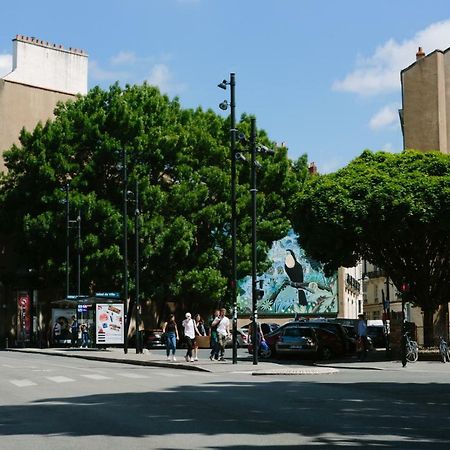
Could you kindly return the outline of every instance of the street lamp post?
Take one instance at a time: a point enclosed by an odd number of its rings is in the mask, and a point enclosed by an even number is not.
[[[230,81],[224,80],[217,86],[224,90],[228,84],[230,87],[230,128],[231,172],[231,237],[232,241],[231,260],[231,280],[230,284],[231,290],[231,298],[233,306],[232,335],[232,363],[237,364],[237,319],[238,315],[237,310],[237,262],[236,239],[237,222],[236,203],[236,128],[235,105],[235,73],[230,73]],[[226,110],[228,106],[227,100],[218,105],[222,110]]]
[[[252,220],[252,304],[253,324],[252,331],[253,353],[253,364],[257,366],[258,362],[259,341],[257,341],[258,323],[257,297],[256,286],[257,280],[256,276],[257,270],[257,249],[256,226],[256,213],[257,209],[256,204],[256,196],[257,192],[256,185],[256,118],[251,118],[251,133],[250,137],[251,157],[251,188]]]
[[[253,345],[253,364],[257,366],[258,362],[259,341],[258,343],[258,310],[257,301],[262,293],[262,280],[258,281],[261,283],[260,289],[257,288],[257,228],[256,224],[257,204],[256,170],[261,168],[261,164],[256,159],[256,154],[260,153],[264,155],[275,155],[274,149],[270,149],[263,145],[258,145],[256,141],[257,130],[256,129],[256,119],[251,117],[251,135],[248,142],[243,133],[239,133],[239,140],[244,144],[250,145],[251,161],[251,181],[250,185],[251,199],[252,229],[252,314],[253,318],[252,333],[251,337]],[[243,162],[248,162],[241,152],[235,153],[235,158]]]
[[[139,232],[140,224],[139,197],[138,182],[136,179],[135,196],[135,251],[136,255],[135,268],[136,297],[135,301],[136,313],[136,329],[135,333],[136,343],[136,353],[143,353],[143,346],[141,333],[140,329],[141,319],[140,291],[139,282],[140,284],[140,272],[139,259],[140,255],[139,248]]]
[[[122,163],[123,177],[123,257],[124,261],[123,274],[123,285],[124,307],[124,353],[128,354],[128,322],[127,318],[128,314],[127,308],[128,294],[128,248],[127,241],[128,235],[127,222],[128,218],[127,207],[128,185],[127,162],[127,155],[126,148],[124,148],[122,153],[123,159]]]
[[[78,208],[78,213],[76,223],[77,221],[77,294],[79,298],[81,295],[81,214],[79,209]]]
[[[66,209],[66,265],[65,269],[66,275],[66,300],[70,294],[70,266],[69,268],[70,260],[70,211],[69,196],[70,184],[68,180],[66,183],[66,199],[65,203]]]

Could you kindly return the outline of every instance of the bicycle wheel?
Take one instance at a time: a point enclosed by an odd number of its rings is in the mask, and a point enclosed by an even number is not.
[[[413,345],[408,345],[406,351],[406,358],[408,362],[412,363],[417,361],[418,359],[418,349]]]

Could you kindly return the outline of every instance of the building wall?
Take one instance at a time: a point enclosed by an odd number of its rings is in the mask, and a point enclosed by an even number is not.
[[[362,275],[362,269],[360,264],[351,268],[339,268],[338,273],[338,293],[339,305],[338,318],[357,319],[359,314],[363,312],[362,293],[362,287],[361,283]]]
[[[19,144],[18,136],[22,128],[32,131],[39,121],[44,123],[54,117],[53,113],[58,102],[74,99],[77,94],[87,94],[88,56],[83,51],[70,48],[66,50],[61,45],[51,44],[38,39],[17,35],[13,42],[13,64],[12,71],[0,80],[0,155],[14,144]],[[0,158],[0,172],[5,170],[3,158]]]
[[[47,90],[0,79],[0,150],[1,154],[12,146],[12,144],[19,144],[19,134],[22,128],[32,131],[39,121],[43,123],[52,118],[55,107],[58,102],[74,99],[73,95]],[[0,170],[5,171],[3,158],[0,158]]]
[[[67,51],[63,46],[49,43],[35,38],[31,38],[21,35],[17,35],[13,42],[13,71],[3,78],[6,80],[24,84],[29,84],[33,86],[74,95],[79,94],[85,95],[87,91],[88,57],[84,51],[70,48]]]
[[[449,121],[450,117],[450,53],[437,50],[426,56],[419,57],[416,62],[401,72],[403,107],[403,126],[404,148],[426,151],[433,150],[438,150],[444,153],[449,153],[450,131]]]

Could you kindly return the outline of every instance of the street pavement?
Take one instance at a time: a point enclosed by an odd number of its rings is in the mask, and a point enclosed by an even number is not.
[[[184,350],[177,350],[177,362],[167,361],[164,349],[145,350],[143,354],[137,354],[134,348],[129,348],[126,354],[122,348],[111,347],[105,349],[57,348],[40,349],[36,348],[21,348],[7,349],[10,351],[60,356],[90,360],[105,361],[144,366],[163,367],[176,369],[215,373],[234,373],[238,372],[256,375],[297,375],[326,374],[335,373],[341,369],[374,370],[389,370],[402,367],[400,361],[386,359],[386,352],[382,350],[370,352],[366,360],[361,362],[354,356],[330,361],[321,361],[305,360],[301,361],[291,358],[286,358],[279,360],[259,360],[257,364],[253,364],[253,356],[248,353],[246,349],[238,349],[236,364],[232,364],[231,349],[226,349],[226,361],[210,361],[209,356],[209,349],[199,349],[199,361],[191,362],[186,362],[183,356]]]

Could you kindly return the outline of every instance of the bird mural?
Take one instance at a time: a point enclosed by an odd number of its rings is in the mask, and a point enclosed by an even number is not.
[[[286,252],[285,263],[284,267],[287,275],[290,281],[291,286],[297,288],[298,296],[298,303],[302,306],[306,306],[307,302],[306,295],[303,289],[304,287],[304,281],[303,268],[296,258],[294,253],[291,249],[287,249]]]

